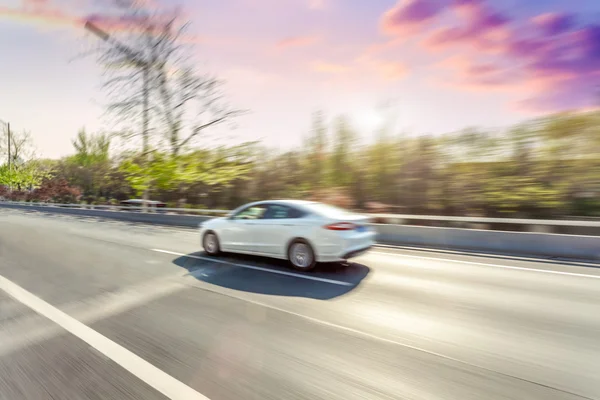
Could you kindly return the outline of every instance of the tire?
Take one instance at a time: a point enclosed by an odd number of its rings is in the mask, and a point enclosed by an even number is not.
[[[292,267],[297,270],[302,271],[309,271],[315,268],[316,264],[316,259],[314,251],[311,246],[308,242],[302,239],[298,239],[293,241],[290,245],[288,249],[288,259]]]
[[[208,255],[212,256],[216,256],[220,254],[220,246],[218,238],[215,232],[210,231],[205,233],[203,240],[203,246],[204,250]]]

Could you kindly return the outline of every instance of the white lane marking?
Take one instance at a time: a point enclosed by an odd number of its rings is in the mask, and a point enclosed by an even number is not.
[[[90,324],[140,306],[149,302],[187,288],[186,285],[175,280],[181,278],[181,273],[157,278],[107,294],[103,294],[98,296],[67,304],[59,308],[83,323]],[[20,349],[50,338],[57,335],[61,332],[61,328],[55,324],[40,326],[38,313],[31,316],[21,318],[11,323],[4,323],[2,328],[10,333],[6,338],[0,336],[0,357],[15,352]]]
[[[196,259],[218,263],[229,265],[242,268],[266,272],[276,274],[294,277],[303,279],[316,281],[338,285],[343,286],[354,286],[354,284],[346,282],[311,276],[294,273],[249,265],[230,262],[213,258],[191,255],[158,249],[151,249],[151,251]]]
[[[85,342],[153,388],[171,399],[192,400],[190,399],[205,400],[209,399],[193,389],[169,375],[130,351],[114,342],[58,309],[4,277],[0,275],[0,288],[9,295],[55,323]]]
[[[362,337],[424,353],[435,357],[491,372],[499,375],[515,379],[569,394],[579,397],[591,400],[587,397],[574,393],[546,384],[524,378],[514,374],[473,362],[431,350],[396,339],[388,338],[371,333],[358,329],[338,324],[280,307],[259,301],[245,296],[241,296],[237,293],[230,291],[225,292],[207,287],[200,287],[203,290],[243,301],[300,318],[307,321]]]
[[[551,274],[571,276],[589,278],[600,279],[600,275],[583,274],[559,271],[541,269],[524,267],[520,267],[497,264],[484,263],[468,261],[457,260],[442,258],[409,255],[396,253],[389,253],[373,251],[368,254],[373,254],[384,255],[390,257],[400,257],[427,260],[431,260],[441,262],[446,262],[481,266],[507,269]]]
[[[456,255],[466,257],[490,257],[514,261],[543,262],[547,261],[571,263],[576,263],[579,265],[596,267],[600,267],[600,262],[584,261],[577,259],[558,257],[530,257],[505,253],[501,253],[479,252],[467,250],[466,251],[432,248],[397,245],[375,244],[373,248],[379,248],[383,250],[389,250],[434,253],[448,255]]]

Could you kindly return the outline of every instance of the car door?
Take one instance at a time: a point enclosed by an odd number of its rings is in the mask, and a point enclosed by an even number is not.
[[[280,204],[269,204],[266,212],[261,220],[257,220],[256,231],[256,248],[258,253],[269,256],[278,257],[287,257],[287,251],[286,247],[289,240],[294,237],[301,224],[300,218],[305,214],[303,212],[291,206]]]
[[[263,204],[259,204],[246,207],[230,217],[226,227],[222,230],[220,238],[224,251],[238,252],[243,253],[252,253],[256,252],[257,236],[257,223],[263,216],[267,210],[267,206]]]

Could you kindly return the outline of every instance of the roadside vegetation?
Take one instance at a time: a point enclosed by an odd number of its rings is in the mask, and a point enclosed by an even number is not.
[[[369,141],[364,140],[373,132],[357,132],[352,125],[350,116],[329,116],[317,111],[308,122],[303,144],[283,152],[269,148],[269,144],[257,142],[215,146],[208,139],[213,131],[235,123],[243,124],[245,110],[229,104],[221,80],[196,69],[187,28],[189,23],[180,12],[144,8],[134,1],[115,1],[113,9],[106,11],[110,17],[94,16],[88,23],[90,52],[104,71],[102,78],[107,100],[106,109],[115,124],[104,132],[89,133],[83,128],[73,139],[73,154],[58,160],[39,159],[29,133],[20,129],[13,130],[9,141],[7,127],[0,123],[0,197],[12,200],[109,204],[135,197],[164,201],[171,207],[232,208],[249,201],[272,198],[315,199],[358,210],[423,214],[547,217],[570,215],[600,216],[600,113],[596,111],[557,114],[500,130],[471,128],[442,135],[406,134],[385,126]],[[129,29],[109,30],[120,21],[128,21]]]
[[[248,201],[270,198],[319,199],[350,208],[372,211],[425,214],[549,217],[567,215],[600,216],[600,114],[591,112],[556,115],[496,132],[474,129],[438,136],[409,136],[382,131],[372,143],[361,143],[359,133],[355,132],[343,116],[327,122],[322,114],[315,115],[312,129],[301,148],[279,153],[260,143],[207,148],[199,144],[177,154],[152,149],[150,162],[144,163],[140,152],[111,150],[111,136],[103,134],[90,134],[82,129],[73,141],[73,155],[57,160],[36,158],[30,138],[22,143],[23,154],[12,158],[12,173],[5,162],[0,168],[0,196],[14,200],[114,204],[121,200],[140,196],[148,189],[150,198],[163,201],[174,207],[231,208]],[[30,136],[17,133],[16,138]]]

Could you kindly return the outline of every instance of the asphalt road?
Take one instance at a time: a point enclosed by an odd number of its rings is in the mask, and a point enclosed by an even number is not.
[[[595,265],[563,261],[379,247],[345,266],[321,266],[315,273],[301,274],[286,268],[285,263],[249,257],[205,258],[195,232],[119,222],[0,209],[0,399],[9,399],[254,399],[258,400],[305,399],[473,399],[600,399],[600,271]]]

